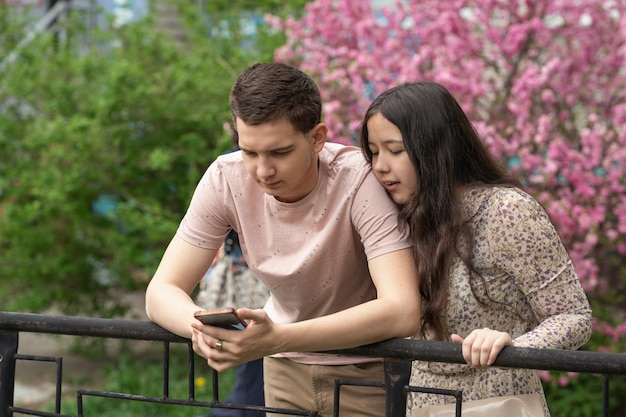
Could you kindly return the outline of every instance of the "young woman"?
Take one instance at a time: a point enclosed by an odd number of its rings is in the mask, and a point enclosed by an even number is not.
[[[565,349],[577,349],[589,339],[591,332],[591,310],[571,261],[544,208],[523,189],[519,181],[508,175],[486,148],[460,106],[446,88],[433,82],[418,82],[396,86],[383,93],[372,102],[362,123],[361,146],[378,180],[401,210],[401,223],[410,233],[419,276],[422,299],[422,327],[416,338],[460,342],[467,365],[413,362],[410,385],[461,390],[465,401],[512,395],[539,393],[547,416],[549,414],[539,377],[535,371],[524,369],[503,369],[490,366],[504,346]],[[450,397],[415,393],[408,400],[408,410],[455,400]]]

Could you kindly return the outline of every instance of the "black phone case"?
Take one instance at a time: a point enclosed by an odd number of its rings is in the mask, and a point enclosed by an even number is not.
[[[241,329],[246,326],[239,319],[235,314],[229,313],[222,313],[220,314],[209,315],[201,316],[197,317],[203,324],[230,329]]]

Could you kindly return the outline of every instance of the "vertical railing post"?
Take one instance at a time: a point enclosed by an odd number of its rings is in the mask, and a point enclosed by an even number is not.
[[[385,390],[386,394],[385,417],[404,417],[406,412],[406,393],[404,389],[409,383],[411,368],[411,360],[404,360],[384,359],[385,377]]]
[[[16,356],[18,348],[19,333],[15,331],[0,331],[0,415],[9,417],[13,414],[8,412],[13,406],[15,383]]]

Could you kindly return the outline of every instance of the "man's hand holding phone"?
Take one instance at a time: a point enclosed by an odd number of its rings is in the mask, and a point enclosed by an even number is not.
[[[203,312],[196,312],[194,322],[192,326],[192,342],[194,351],[206,359],[209,366],[219,372],[223,371],[243,363],[278,352],[277,344],[282,340],[274,331],[275,325],[263,309],[241,309],[237,310],[229,308]],[[237,311],[242,312],[240,317]]]

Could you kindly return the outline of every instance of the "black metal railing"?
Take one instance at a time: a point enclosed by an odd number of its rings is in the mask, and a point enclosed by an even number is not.
[[[143,396],[135,393],[121,393],[81,389],[77,390],[77,416],[83,417],[82,397],[94,396],[186,406],[241,409],[291,415],[316,416],[316,410],[291,410],[236,404],[223,403],[219,399],[217,373],[213,372],[213,401],[200,401],[195,398],[194,354],[188,339],[179,337],[148,321],[61,316],[8,312],[0,312],[0,416],[11,416],[15,413],[39,416],[65,417],[60,408],[62,362],[55,358],[20,355],[18,351],[19,335],[23,332],[159,342],[163,342],[163,396]],[[460,344],[400,339],[394,339],[361,347],[332,352],[336,353],[384,358],[385,366],[386,417],[404,416],[408,387],[407,370],[412,360],[418,360],[464,364]],[[626,375],[626,355],[614,353],[506,347],[500,354],[493,366],[597,374],[603,377],[602,399],[604,416],[608,417],[609,391],[609,375]],[[14,406],[16,362],[20,360],[53,360],[57,362],[57,387],[54,413],[38,411]],[[169,391],[169,377],[170,347],[172,343],[188,345],[188,398],[171,398]],[[351,381],[336,381],[336,395],[339,395],[341,385],[351,384]]]

